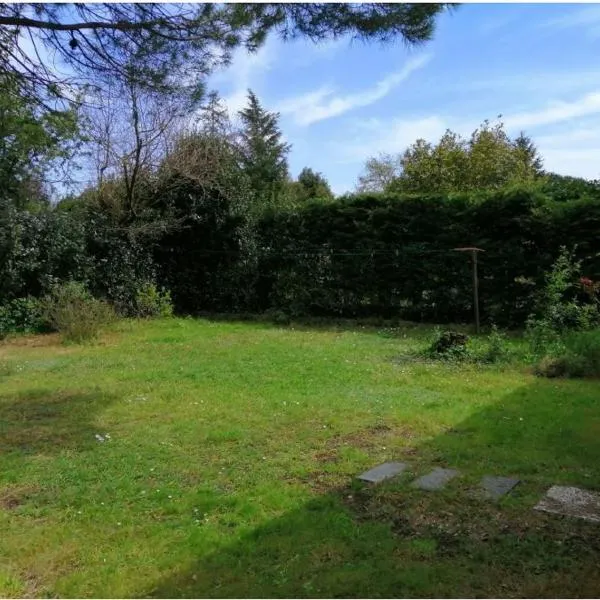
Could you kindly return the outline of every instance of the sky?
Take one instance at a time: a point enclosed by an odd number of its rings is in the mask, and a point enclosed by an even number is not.
[[[600,4],[462,4],[456,11],[439,16],[433,40],[419,47],[408,47],[401,41],[388,45],[341,40],[316,45],[306,40],[285,43],[272,35],[256,55],[238,49],[231,66],[211,76],[207,86],[220,92],[233,113],[245,105],[247,89],[252,88],[267,110],[280,112],[280,127],[292,148],[289,156],[290,172],[295,178],[306,165],[324,174],[336,194],[353,191],[367,158],[382,153],[400,153],[419,138],[436,142],[447,128],[467,136],[485,119],[495,121],[499,115],[512,135],[523,131],[531,137],[542,154],[547,171],[593,179],[600,177]]]

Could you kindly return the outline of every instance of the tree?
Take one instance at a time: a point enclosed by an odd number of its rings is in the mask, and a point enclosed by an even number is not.
[[[513,144],[517,160],[517,165],[521,167],[522,171],[519,175],[524,178],[533,176],[538,177],[543,174],[543,160],[531,138],[526,136],[524,132],[520,132],[519,136],[514,140]]]
[[[190,108],[185,99],[171,96],[164,97],[158,93],[138,85],[134,77],[124,80],[118,80],[102,91],[89,96],[94,103],[85,109],[89,134],[89,144],[96,173],[96,183],[100,203],[110,204],[113,214],[120,215],[118,220],[125,222],[137,216],[139,212],[145,209],[144,198],[137,192],[144,179],[148,179],[164,159],[172,135],[179,122]]]
[[[187,123],[173,138],[166,156],[157,173],[159,179],[176,175],[194,183],[198,189],[204,189],[208,195],[217,192],[228,201],[233,210],[244,213],[248,210],[251,199],[251,186],[248,175],[243,168],[241,151],[226,108],[216,92],[211,92],[208,96],[207,102],[200,108],[199,115],[193,123]]]
[[[214,3],[196,4],[124,3],[68,4],[13,3],[0,5],[0,72],[10,73],[18,78],[31,100],[51,111],[56,100],[71,102],[74,91],[91,84],[102,87],[106,82],[129,77],[131,64],[136,64],[135,84],[161,93],[186,92],[200,98],[203,79],[217,66],[228,63],[235,48],[242,45],[252,52],[262,45],[269,31],[277,31],[284,39],[302,36],[318,40],[346,35],[365,40],[389,41],[400,38],[410,45],[428,41],[433,34],[436,17],[451,4],[275,4],[232,4]],[[48,69],[43,58],[44,51],[56,56],[65,68],[61,71]]]
[[[328,183],[322,174],[314,171],[310,168],[304,167],[300,173],[297,180],[298,188],[297,202],[304,202],[313,199],[332,200],[334,196]]]
[[[446,193],[464,191],[497,189],[513,183],[533,182],[542,176],[542,160],[533,142],[522,133],[513,141],[506,132],[502,121],[492,125],[488,120],[473,132],[468,140],[448,129],[437,144],[433,145],[420,138],[397,159],[400,166],[400,172],[387,187],[387,191],[422,193]]]
[[[3,198],[9,200],[18,208],[24,208],[42,200],[47,200],[54,177],[59,178],[59,172],[77,148],[76,142],[78,135],[77,116],[74,110],[53,111],[41,114],[35,105],[23,94],[18,80],[6,73],[0,73],[0,187]]]
[[[371,157],[366,162],[363,174],[359,175],[357,189],[358,192],[384,192],[392,182],[401,175],[401,167],[399,158],[388,154],[381,154],[377,157]]]
[[[249,179],[251,187],[254,193],[257,208],[276,205],[279,195],[288,176],[287,156],[291,146],[282,140],[282,133],[278,126],[279,113],[273,113],[266,110],[262,107],[256,95],[249,89],[248,94],[248,106],[239,112],[242,124],[239,143],[242,166]]]

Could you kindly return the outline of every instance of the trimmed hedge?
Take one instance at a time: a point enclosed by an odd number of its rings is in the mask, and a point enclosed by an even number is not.
[[[293,315],[332,315],[348,317],[380,316],[439,322],[464,322],[472,320],[472,284],[470,255],[452,250],[457,247],[476,246],[486,251],[479,254],[480,300],[482,319],[506,326],[521,326],[532,309],[536,291],[543,282],[543,276],[558,255],[560,246],[577,247],[576,256],[582,259],[586,275],[593,279],[600,275],[600,200],[555,201],[535,189],[513,188],[495,192],[449,196],[419,196],[365,195],[343,198],[330,204],[314,203],[296,211],[268,215],[259,224],[259,279],[256,292],[262,309],[279,309]]]

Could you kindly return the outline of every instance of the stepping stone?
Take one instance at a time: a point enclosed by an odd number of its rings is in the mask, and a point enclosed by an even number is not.
[[[403,472],[407,466],[405,463],[397,462],[387,462],[373,468],[365,472],[358,476],[358,479],[371,483],[377,483],[389,478],[393,477]]]
[[[412,487],[416,487],[420,489],[431,491],[442,489],[448,481],[458,475],[458,471],[453,469],[435,468],[432,472],[415,480],[411,485]]]
[[[482,489],[485,496],[492,499],[496,500],[511,491],[521,480],[507,477],[484,476],[480,483]]]
[[[547,492],[545,496],[534,508],[536,510],[580,518],[590,521],[596,522],[600,522],[600,494],[596,492],[592,492],[575,487],[557,486],[552,486]]]

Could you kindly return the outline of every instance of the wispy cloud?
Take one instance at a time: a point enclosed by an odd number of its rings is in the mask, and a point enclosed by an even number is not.
[[[594,37],[600,37],[600,5],[595,4],[573,9],[573,5],[563,5],[565,9],[565,14],[542,22],[540,26],[545,29],[559,29],[584,28],[588,33]]]
[[[571,102],[555,102],[538,110],[523,112],[507,116],[504,120],[507,128],[530,128],[567,121],[572,119],[600,113],[600,91],[594,91],[583,96]]]
[[[507,114],[502,119],[509,133],[514,136],[521,130],[532,131],[532,137],[544,159],[545,168],[554,172],[589,178],[600,178],[600,165],[597,160],[600,155],[600,91],[594,91],[569,102],[554,102],[535,110]],[[347,139],[332,143],[330,147],[339,164],[362,164],[368,157],[383,153],[400,153],[420,138],[433,142],[439,140],[445,129],[450,129],[467,138],[487,115],[480,115],[467,118],[459,114],[438,115],[428,116],[405,116],[389,120],[372,119],[355,126]]]
[[[338,159],[338,163],[352,163],[363,162],[369,157],[383,152],[392,154],[402,152],[419,138],[434,141],[440,138],[448,126],[447,120],[440,116],[434,115],[428,117],[414,118],[399,118],[388,121],[372,119],[367,126],[363,125],[354,129],[352,138],[335,143],[331,146]]]
[[[378,82],[373,86],[362,91],[343,95],[334,96],[335,91],[331,86],[326,86],[294,98],[282,101],[277,108],[280,113],[290,115],[298,125],[309,125],[316,122],[343,114],[353,109],[370,105],[385,97],[396,87],[405,80],[415,71],[424,67],[431,59],[432,55],[422,55],[408,61],[406,65],[399,71],[391,74]]]
[[[226,105],[233,116],[247,104],[247,89],[259,87],[263,78],[274,66],[276,61],[278,44],[281,44],[277,39],[270,37],[256,53],[250,53],[243,48],[239,48],[234,54],[231,64],[227,67],[213,75],[211,83],[228,86],[231,90],[224,98]]]

